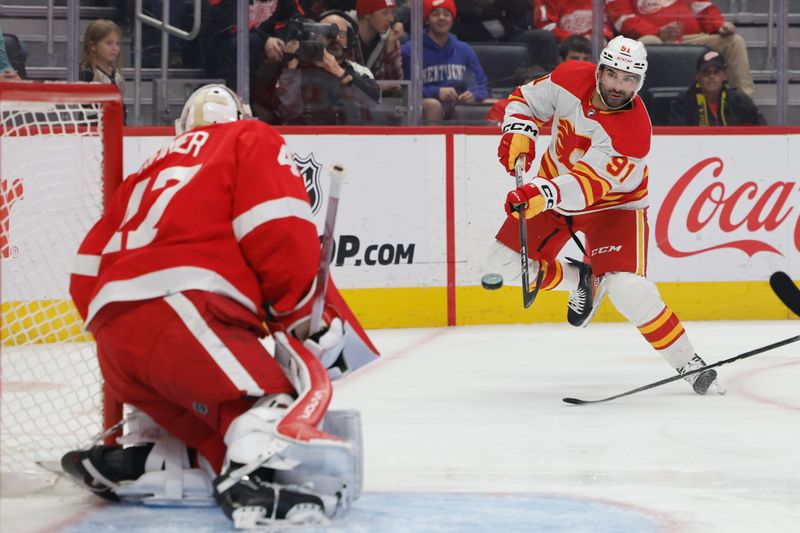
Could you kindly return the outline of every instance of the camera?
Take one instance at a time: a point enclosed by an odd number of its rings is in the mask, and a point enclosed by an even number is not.
[[[332,40],[336,39],[338,35],[339,29],[336,24],[324,24],[297,17],[293,17],[287,22],[284,29],[286,42],[297,40],[300,44],[295,56],[302,65],[311,65],[323,59],[325,44],[325,39]]]

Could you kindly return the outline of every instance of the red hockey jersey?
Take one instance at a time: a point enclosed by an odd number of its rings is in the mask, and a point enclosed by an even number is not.
[[[228,296],[263,319],[265,304],[282,313],[294,309],[311,289],[319,263],[320,246],[304,183],[281,136],[267,125],[253,119],[193,129],[180,136],[156,154],[119,186],[100,220],[91,229],[80,246],[69,289],[76,306],[88,325],[102,307],[112,302],[145,300],[195,288]]]
[[[687,35],[701,33],[715,33],[725,20],[720,11],[711,1],[705,0],[606,0],[606,11],[608,19],[616,31],[629,38],[638,39],[645,35],[658,35],[661,27],[676,21],[682,23],[682,34]]]
[[[613,208],[636,209],[648,206],[647,192],[648,172],[645,159],[650,149],[652,128],[646,108],[637,94],[631,105],[619,111],[601,111],[590,102],[596,89],[595,64],[579,61],[568,61],[558,66],[551,74],[519,87],[510,95],[505,117],[522,115],[530,117],[540,127],[552,119],[552,131],[550,144],[542,157],[538,177],[553,181],[559,189],[559,201],[554,209],[563,214],[574,214]]]

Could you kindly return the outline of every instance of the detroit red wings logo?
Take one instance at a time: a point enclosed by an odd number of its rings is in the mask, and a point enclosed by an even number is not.
[[[581,159],[591,145],[591,138],[586,136],[577,134],[573,123],[566,118],[560,118],[557,127],[556,156],[558,161],[566,168],[571,169],[577,161]]]

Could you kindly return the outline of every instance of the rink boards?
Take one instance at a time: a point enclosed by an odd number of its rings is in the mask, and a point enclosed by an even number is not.
[[[496,160],[497,132],[494,128],[289,128],[282,130],[305,179],[320,232],[324,221],[329,166],[341,163],[346,169],[335,235],[333,277],[367,328],[554,321],[564,321],[566,294],[542,294],[531,309],[522,309],[518,286],[491,292],[480,289],[480,264],[503,219],[502,205],[506,192],[513,187],[513,178],[504,173]],[[793,159],[800,150],[800,130],[782,128],[727,128],[723,134],[697,134],[697,130],[660,130],[654,137],[650,155],[649,276],[658,283],[666,300],[683,319],[789,319],[789,312],[772,296],[766,280],[774,270],[784,270],[800,279],[800,176]],[[170,140],[168,128],[126,128],[124,142],[124,174],[135,171],[147,157]],[[607,303],[600,311],[596,320],[621,319]],[[8,239],[13,247],[16,223],[13,208]],[[543,135],[536,144],[540,155],[551,137]],[[4,302],[14,289],[3,284]],[[4,269],[19,257],[3,258]],[[25,299],[27,295],[16,295],[10,300]]]

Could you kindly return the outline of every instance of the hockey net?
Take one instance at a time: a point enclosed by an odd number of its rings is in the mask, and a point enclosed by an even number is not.
[[[49,477],[48,470],[55,471],[62,453],[85,445],[106,426],[116,422],[120,413],[103,394],[95,347],[71,301],[68,290],[69,276],[79,243],[102,212],[104,200],[122,179],[122,107],[120,95],[112,86],[92,84],[36,83],[0,83],[0,286],[2,314],[0,360],[0,485],[7,494],[11,477],[38,482]]]

